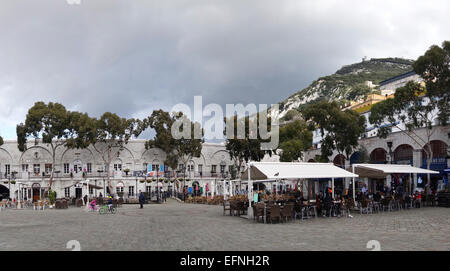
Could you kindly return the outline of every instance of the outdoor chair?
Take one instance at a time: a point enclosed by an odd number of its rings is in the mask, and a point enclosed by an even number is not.
[[[41,201],[39,204],[39,208],[40,210],[44,210],[45,208],[45,201]]]
[[[297,203],[295,203],[294,208],[294,220],[296,220],[297,216],[300,216],[301,219],[302,217],[303,206],[301,204]]]
[[[39,203],[37,200],[35,203],[34,201],[33,210],[38,210],[39,208]]]
[[[224,216],[226,211],[230,211],[230,215],[231,217],[231,212],[232,212],[230,204],[231,203],[227,201],[223,201],[223,214]]]
[[[256,204],[252,207],[254,207],[254,220],[256,219],[257,222],[259,222],[260,217],[263,222],[264,220],[264,215],[265,217],[264,210],[264,204]]]
[[[373,211],[379,213],[380,211],[380,209],[382,209],[380,202],[374,201],[371,202],[371,207]]]
[[[288,218],[290,220],[292,220],[293,212],[293,205],[289,204],[286,204],[281,211],[281,213],[282,219],[283,219],[287,222]]]
[[[392,211],[392,204],[391,202],[392,200],[388,198],[383,198],[381,202],[382,202],[383,212],[386,208],[386,210],[391,211]]]
[[[373,213],[370,205],[368,201],[366,200],[362,200],[360,203],[360,213],[362,216],[363,212],[366,212],[366,214]]]
[[[281,214],[280,207],[276,205],[272,205],[268,210],[269,214],[269,219],[272,224],[275,219],[279,222],[280,220],[281,222]]]

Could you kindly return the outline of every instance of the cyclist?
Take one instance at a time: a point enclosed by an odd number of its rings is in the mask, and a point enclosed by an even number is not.
[[[109,196],[107,203],[108,207],[108,210],[111,211],[113,202],[112,196]]]

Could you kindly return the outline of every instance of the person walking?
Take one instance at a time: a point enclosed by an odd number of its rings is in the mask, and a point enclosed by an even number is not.
[[[144,195],[140,189],[139,192],[139,199],[140,209],[144,208],[143,207],[144,202],[145,198]]]

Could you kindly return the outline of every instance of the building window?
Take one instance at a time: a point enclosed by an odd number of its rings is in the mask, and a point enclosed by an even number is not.
[[[128,192],[129,196],[134,196],[134,186],[130,186],[128,187],[129,189],[129,194]]]
[[[152,164],[152,171],[159,171],[159,168],[160,170],[159,164]]]
[[[69,168],[69,163],[64,163],[63,165],[64,169],[64,173],[67,174],[68,174],[70,169]]]
[[[202,168],[202,164],[199,164],[198,167],[198,172],[202,172],[203,171]]]
[[[87,173],[92,173],[92,163],[87,163]]]
[[[114,170],[117,171],[121,171],[122,169],[122,164],[114,164]]]
[[[188,165],[188,169],[187,169],[189,172],[194,171],[194,165]]]
[[[50,174],[52,170],[52,164],[45,164],[45,172],[46,174]]]
[[[123,193],[123,187],[116,187],[116,192],[119,193]]]
[[[216,165],[212,165],[211,168],[211,173],[216,173],[216,168],[217,166]]]
[[[22,172],[28,172],[29,166],[28,164],[22,164]]]
[[[178,166],[178,170],[183,171],[184,167],[184,165],[183,164],[179,164]]]
[[[65,197],[70,197],[70,187],[64,189],[65,195]]]
[[[11,165],[7,164],[5,166],[5,173],[9,175],[10,173],[10,166]]]
[[[89,194],[92,195],[94,194],[93,187],[90,186],[89,189]]]
[[[40,172],[40,164],[34,164],[33,166],[33,170],[34,174],[39,174]]]

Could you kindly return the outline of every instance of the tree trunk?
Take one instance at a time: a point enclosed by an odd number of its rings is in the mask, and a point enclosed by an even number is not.
[[[110,168],[110,164],[109,162],[107,163],[106,164],[107,178],[109,191],[111,196],[113,195],[113,192],[111,183]]]

